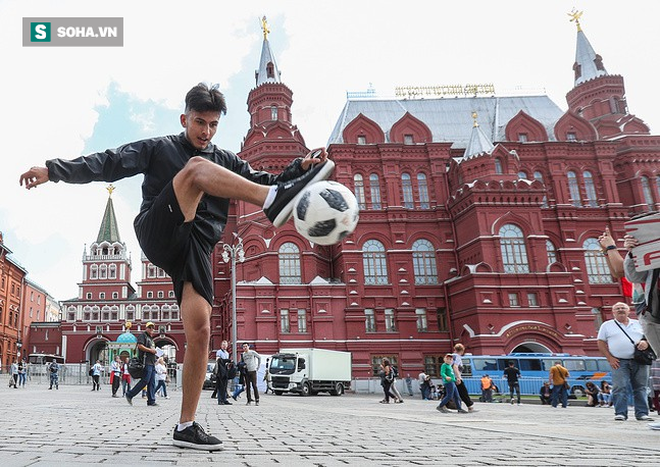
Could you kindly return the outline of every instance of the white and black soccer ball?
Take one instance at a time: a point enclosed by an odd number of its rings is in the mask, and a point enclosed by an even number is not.
[[[300,194],[294,205],[293,214],[295,227],[300,234],[314,244],[329,245],[337,243],[354,231],[359,219],[359,207],[356,197],[345,185],[332,181],[321,181],[311,185]]]

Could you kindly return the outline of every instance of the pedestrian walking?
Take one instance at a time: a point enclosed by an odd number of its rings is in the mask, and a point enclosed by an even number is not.
[[[412,397],[413,395],[412,379],[410,374],[408,372],[405,379],[405,381],[409,396]]]
[[[132,400],[142,389],[146,387],[147,402],[147,406],[157,406],[155,398],[155,378],[156,374],[155,367],[157,351],[152,337],[155,333],[155,326],[153,322],[149,321],[146,325],[144,332],[137,337],[138,359],[144,362],[144,372],[142,377],[139,382],[135,384],[133,388],[127,391],[125,398],[130,405],[133,405]]]
[[[155,367],[155,377],[156,383],[155,392],[158,393],[160,389],[162,395],[165,399],[169,399],[167,392],[167,386],[166,382],[167,378],[167,368],[165,365],[163,357],[159,357],[157,361]]]
[[[475,412],[474,403],[470,397],[467,389],[462,379],[462,373],[463,369],[462,356],[465,352],[464,344],[458,343],[454,346],[453,361],[453,368],[456,378],[456,387],[461,399],[468,409],[469,412]]]
[[[296,159],[278,175],[253,170],[249,164],[230,152],[216,147],[211,141],[217,130],[221,115],[226,113],[225,98],[217,88],[201,83],[192,88],[185,97],[185,112],[179,117],[184,133],[128,143],[115,150],[108,150],[72,160],[54,159],[46,161],[46,167],[33,167],[19,177],[19,183],[29,190],[49,181],[76,183],[86,183],[97,180],[110,182],[139,174],[144,174],[142,207],[134,223],[138,240],[146,257],[155,265],[165,270],[172,279],[175,295],[180,306],[187,346],[185,354],[181,414],[172,435],[174,446],[206,450],[222,450],[222,443],[217,437],[209,436],[194,419],[206,372],[210,334],[209,319],[213,304],[213,268],[210,261],[211,253],[221,237],[226,223],[231,199],[248,202],[261,207],[265,215],[277,229],[291,218],[295,199],[308,185],[329,178],[335,166],[323,148],[308,153],[306,157]]]
[[[91,368],[93,387],[91,391],[100,390],[100,379],[101,375],[104,370],[104,368],[101,364],[100,360],[97,360],[95,364]]]
[[[384,399],[379,402],[389,404],[390,402],[390,398],[392,398],[396,401],[398,400],[396,395],[391,392],[391,386],[394,380],[394,373],[390,362],[388,358],[383,358],[380,365],[380,369],[379,374],[381,381],[381,385],[383,389],[384,395]]]
[[[18,362],[18,383],[19,387],[21,387],[25,388],[26,380],[26,363],[24,359]]]
[[[461,399],[455,384],[456,378],[453,368],[453,354],[446,354],[444,358],[444,362],[441,367],[441,377],[445,390],[445,394],[439,405],[435,408],[442,413],[450,413],[446,406],[451,399],[453,401],[457,409],[458,413],[468,413],[468,411],[464,410],[461,405]]]
[[[517,395],[517,404],[520,405],[521,403],[521,396],[519,383],[519,379],[521,375],[519,369],[515,367],[514,361],[509,361],[508,366],[504,371],[504,378],[506,378],[509,386],[510,396],[510,402],[513,406],[514,402],[514,390]]]

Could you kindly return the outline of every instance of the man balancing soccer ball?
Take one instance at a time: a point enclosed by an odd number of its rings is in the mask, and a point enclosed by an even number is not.
[[[47,182],[87,183],[93,181],[111,182],[141,173],[145,175],[142,186],[143,200],[134,225],[141,248],[150,261],[163,269],[171,276],[182,316],[187,346],[184,362],[183,394],[180,419],[173,433],[173,444],[180,447],[211,451],[222,449],[222,441],[206,433],[194,420],[206,370],[213,293],[211,255],[214,246],[221,238],[228,215],[229,199],[235,199],[261,206],[268,219],[277,227],[284,225],[291,216],[296,195],[311,184],[329,177],[334,167],[324,149],[313,151],[303,158],[297,158],[279,175],[253,170],[249,164],[230,152],[216,147],[211,141],[216,132],[221,114],[227,114],[224,95],[216,88],[200,83],[188,92],[185,99],[185,113],[179,117],[184,133],[129,143],[118,148],[70,160],[54,159],[47,161],[45,167],[34,167],[20,176],[20,184],[30,189]]]

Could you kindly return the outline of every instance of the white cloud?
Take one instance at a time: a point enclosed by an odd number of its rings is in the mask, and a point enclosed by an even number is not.
[[[659,3],[637,0],[622,3],[614,0],[533,2],[519,0],[504,2],[393,1],[361,2],[256,1],[235,5],[209,0],[183,2],[118,0],[108,3],[75,0],[45,1],[0,0],[0,56],[3,64],[1,97],[3,141],[0,176],[0,228],[14,254],[47,290],[60,299],[76,295],[83,244],[94,241],[107,196],[98,186],[46,185],[28,193],[18,187],[18,176],[27,168],[54,157],[72,158],[80,155],[98,120],[97,106],[108,105],[108,88],[112,82],[139,101],[153,101],[179,110],[185,91],[198,81],[218,82],[235,105],[226,119],[246,119],[245,90],[252,87],[261,39],[258,17],[269,16],[272,43],[284,81],[294,92],[293,117],[310,147],[324,145],[343,107],[347,90],[366,90],[371,82],[381,95],[392,95],[395,86],[493,82],[499,90],[521,85],[546,89],[551,98],[565,109],[565,94],[571,89],[576,30],[565,15],[574,7],[585,10],[582,27],[610,73],[625,76],[630,110],[660,132],[660,111],[653,97],[655,75],[654,60],[660,37],[656,22],[660,8]],[[124,18],[124,48],[24,48],[21,44],[22,16],[119,16]],[[124,238],[132,236],[132,217],[138,208],[136,199],[124,200],[119,190],[114,201]],[[135,113],[135,122],[148,130],[158,131],[153,114]],[[139,253],[131,239],[135,276],[139,268]],[[45,249],[42,263],[31,251],[36,247]],[[236,77],[249,84],[238,89]],[[49,250],[58,250],[52,263]],[[231,135],[234,141],[241,141],[243,135]]]

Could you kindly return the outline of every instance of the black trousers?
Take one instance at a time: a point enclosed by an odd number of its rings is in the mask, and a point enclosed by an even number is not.
[[[112,391],[112,395],[115,396],[119,388],[120,384],[122,378],[120,373],[115,373],[113,376]]]
[[[470,397],[468,393],[468,391],[463,382],[461,380],[461,383],[456,383],[456,387],[458,391],[460,397],[463,402],[464,403],[465,403],[467,407],[471,407],[474,404]]]
[[[251,390],[251,385],[254,391],[254,400],[259,403],[259,394],[257,386],[257,371],[248,371],[246,378],[246,384],[245,384],[248,402],[252,401]]]
[[[215,391],[217,394],[218,404],[222,404],[227,401],[227,389],[228,379],[225,377],[218,377],[216,381],[216,387]]]

